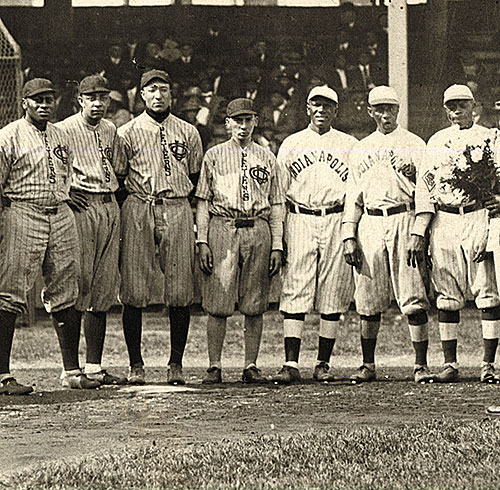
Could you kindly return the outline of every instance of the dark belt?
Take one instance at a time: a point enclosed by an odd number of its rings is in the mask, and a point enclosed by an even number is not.
[[[234,223],[236,228],[249,228],[254,227],[254,219],[252,218],[235,218]]]
[[[448,213],[460,215],[458,214],[465,214],[481,209],[481,207],[476,203],[471,204],[462,206],[452,206],[441,204],[438,205],[438,210]]]
[[[323,216],[335,213],[343,212],[344,208],[344,204],[339,204],[332,207],[319,209],[309,209],[293,203],[287,202],[287,207],[291,213],[299,214],[303,214],[315,216]]]
[[[388,208],[382,209],[365,208],[366,213],[371,216],[390,216],[411,210],[415,210],[415,205],[413,202],[408,204],[408,203]]]
[[[43,206],[39,206],[40,211],[42,214],[49,215],[53,215],[57,214],[58,210],[58,206],[49,206],[45,207]],[[5,196],[2,196],[1,199],[2,205],[5,207],[10,207],[12,203],[11,199]]]

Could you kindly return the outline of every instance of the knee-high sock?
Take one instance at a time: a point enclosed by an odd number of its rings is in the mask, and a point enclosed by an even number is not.
[[[124,335],[129,355],[130,366],[143,366],[144,364],[141,352],[142,326],[142,309],[134,307],[130,305],[123,305],[122,319]]]

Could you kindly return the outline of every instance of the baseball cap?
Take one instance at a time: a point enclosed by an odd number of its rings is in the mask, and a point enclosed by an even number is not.
[[[443,105],[452,100],[474,100],[473,94],[469,87],[465,85],[454,84],[447,88],[444,93],[443,98]]]
[[[55,93],[55,89],[52,82],[50,80],[42,78],[35,78],[26,82],[23,88],[22,94],[23,98],[30,97],[42,93],[46,93],[48,92]]]
[[[308,101],[315,97],[319,97],[320,96],[328,99],[338,104],[338,97],[337,93],[333,89],[326,85],[317,86],[312,88],[308,95],[307,100]]]
[[[387,86],[377,86],[370,91],[368,95],[368,104],[371,105],[388,104],[399,105],[400,103],[398,95],[395,90],[391,87]]]
[[[496,100],[498,101],[495,101],[494,105],[494,109],[497,111],[500,111],[500,100]]]
[[[102,76],[98,75],[89,75],[81,80],[79,87],[79,94],[88,94],[92,93],[101,92],[109,93],[108,83],[107,79]]]
[[[141,79],[140,85],[141,89],[145,86],[152,80],[157,79],[161,80],[170,85],[171,81],[169,76],[166,72],[162,70],[152,69],[142,74]]]
[[[229,102],[227,106],[227,116],[231,118],[239,115],[246,114],[250,114],[257,115],[257,113],[253,107],[253,102],[251,99],[243,98],[238,98]]]

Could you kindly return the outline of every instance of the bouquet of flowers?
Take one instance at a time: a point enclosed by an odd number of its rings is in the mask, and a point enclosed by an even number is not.
[[[462,154],[458,156],[452,167],[448,176],[441,181],[447,184],[455,191],[458,191],[470,201],[475,201],[481,204],[494,195],[498,183],[497,174],[497,168],[494,161],[494,155],[490,145],[490,141],[488,138],[483,145],[467,145]]]

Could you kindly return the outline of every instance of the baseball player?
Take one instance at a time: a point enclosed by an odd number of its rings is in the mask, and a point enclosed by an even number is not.
[[[448,118],[452,125],[435,133],[428,141],[424,163],[418,175],[416,189],[416,220],[412,233],[412,241],[409,254],[416,260],[421,260],[425,249],[425,234],[430,222],[429,250],[432,260],[431,278],[436,292],[439,328],[444,356],[444,369],[436,377],[437,382],[452,382],[458,379],[459,373],[457,359],[457,340],[460,318],[460,311],[465,305],[468,290],[473,294],[477,307],[481,309],[484,354],[480,380],[486,383],[499,382],[494,370],[494,363],[500,332],[500,302],[495,277],[493,259],[484,253],[488,231],[488,210],[480,203],[470,201],[444,181],[455,164],[460,162],[467,144],[482,151],[487,141],[492,139],[493,133],[488,129],[473,122],[474,98],[470,89],[464,85],[451,85],[444,93],[443,103]]]
[[[196,192],[198,199],[196,219],[197,225],[200,266],[205,275],[203,283],[203,307],[208,314],[207,331],[209,358],[209,368],[202,382],[206,384],[220,383],[222,379],[221,356],[226,329],[227,317],[233,314],[236,300],[240,311],[244,314],[245,361],[242,379],[244,383],[258,383],[266,381],[256,365],[260,344],[263,325],[263,313],[268,309],[270,278],[280,270],[282,258],[283,212],[283,195],[280,188],[276,158],[271,152],[252,141],[252,135],[258,122],[258,117],[253,107],[253,100],[238,97],[227,105],[226,127],[231,135],[229,140],[210,149],[205,156]]]
[[[1,216],[2,236],[0,249],[0,393],[11,395],[26,394],[32,391],[31,387],[18,384],[10,373],[9,364],[16,315],[26,311],[27,294],[35,282],[37,274],[41,267],[46,287],[43,291],[43,301],[52,316],[60,345],[64,367],[62,386],[69,388],[94,388],[100,385],[99,381],[88,379],[79,368],[78,350],[80,331],[80,322],[74,306],[78,292],[79,260],[79,246],[74,216],[68,204],[72,165],[72,158],[69,148],[69,141],[64,131],[48,122],[55,105],[55,92],[52,82],[46,79],[36,78],[24,84],[22,104],[25,113],[23,117],[0,130],[0,184],[3,209]]]
[[[87,377],[94,379],[105,385],[124,384],[127,378],[115,376],[103,369],[101,365],[106,328],[106,313],[117,300],[119,282],[118,261],[120,225],[119,218],[119,208],[114,193],[119,186],[113,168],[113,151],[116,139],[116,128],[112,122],[103,119],[109,102],[109,90],[107,80],[100,75],[89,75],[80,82],[78,101],[82,111],[55,125],[66,131],[73,151],[73,170],[70,195],[72,200],[80,243],[81,255],[80,259],[81,269],[79,285],[79,295],[75,306],[80,318],[84,312],[84,331],[87,348],[85,370]]]
[[[117,174],[126,175],[125,184],[129,194],[122,208],[120,265],[121,279],[120,298],[123,304],[123,326],[130,359],[129,383],[145,383],[141,347],[142,325],[142,309],[150,304],[153,298],[150,285],[155,273],[155,252],[159,252],[160,266],[164,274],[164,300],[169,309],[171,340],[171,351],[167,381],[171,384],[185,384],[182,369],[182,360],[188,333],[190,317],[189,307],[193,298],[194,231],[193,214],[188,198],[198,178],[202,157],[201,139],[195,127],[171,114],[171,82],[168,74],[161,70],[150,70],[142,74],[140,85],[141,96],[145,103],[146,109],[141,115],[118,129],[120,148]]]
[[[355,304],[360,317],[361,340],[363,363],[351,379],[355,383],[376,380],[375,359],[375,348],[382,314],[391,304],[391,289],[403,314],[407,315],[411,341],[415,350],[414,380],[420,383],[431,382],[432,378],[427,365],[428,333],[428,301],[424,282],[418,268],[408,266],[408,248],[414,219],[414,196],[416,173],[421,163],[425,148],[425,141],[398,125],[399,97],[393,88],[379,85],[370,91],[368,97],[368,113],[375,121],[377,129],[354,146],[349,157],[350,170],[343,225],[343,233],[346,261],[355,267]]]
[[[356,139],[331,127],[338,111],[338,96],[334,90],[325,85],[312,88],[307,97],[307,114],[310,120],[308,127],[286,138],[279,149],[278,160],[283,179],[287,211],[284,236],[287,247],[287,258],[283,273],[283,283],[280,302],[280,308],[284,316],[284,332],[285,364],[273,378],[274,383],[287,384],[301,379],[298,364],[303,326],[306,314],[314,308],[320,313],[318,357],[313,376],[316,381],[328,382],[334,379],[329,362],[339,329],[340,315],[349,309],[354,289],[352,268],[346,264],[342,256],[341,223],[348,173],[347,157]]]

